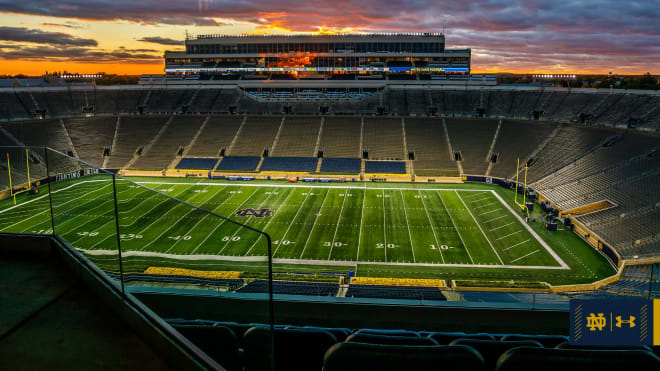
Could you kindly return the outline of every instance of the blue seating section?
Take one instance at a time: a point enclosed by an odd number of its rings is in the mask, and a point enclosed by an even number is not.
[[[215,165],[218,159],[216,158],[184,158],[174,167],[177,169],[185,169],[206,170],[211,170]]]
[[[405,162],[401,161],[365,161],[365,172],[368,173],[398,174],[406,174],[406,169]]]
[[[512,349],[549,353],[546,362],[555,362],[554,367],[544,368],[536,356],[531,358],[528,363],[510,369],[573,369],[576,355],[585,367],[603,357],[609,357],[608,363],[619,357],[623,364],[633,363],[647,369],[657,369],[660,361],[651,348],[645,346],[601,347],[574,346],[568,343],[568,336],[556,335],[538,335],[443,332],[398,330],[362,329],[353,330],[346,328],[301,326],[277,324],[274,333],[275,348],[276,370],[330,370],[398,369],[440,369],[436,365],[442,365],[441,369],[501,370],[503,363],[510,362]],[[174,318],[165,320],[227,368],[232,369],[255,370],[270,369],[267,355],[272,351],[271,344],[272,339],[267,325],[259,323],[244,324],[233,322]],[[336,353],[337,348],[350,346],[349,359],[340,360]],[[473,365],[468,365],[463,357],[456,358],[459,352],[466,352],[477,357],[472,359]],[[602,369],[626,369],[624,365],[613,368]],[[570,357],[565,363],[561,363],[564,356]]]
[[[361,159],[357,158],[323,158],[320,170],[322,172],[336,172],[355,173],[359,173],[361,169]]]
[[[285,282],[273,281],[273,293],[276,294],[299,295],[318,296],[335,296],[339,288],[337,284],[318,283],[290,282]],[[248,293],[264,293],[268,292],[268,282],[264,280],[257,280],[249,283],[235,292]]]
[[[284,171],[307,172],[315,172],[318,160],[319,159],[311,157],[265,157],[260,170],[263,171]]]
[[[217,168],[217,170],[236,170],[251,171],[256,170],[260,160],[260,157],[254,156],[228,156],[224,157]]]
[[[370,285],[350,285],[346,293],[346,297],[369,298],[399,299],[420,300],[435,300],[446,301],[446,297],[437,288],[429,287],[388,286]]]

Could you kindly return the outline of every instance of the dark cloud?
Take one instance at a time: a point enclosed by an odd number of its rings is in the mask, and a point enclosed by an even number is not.
[[[162,24],[204,26],[219,26],[241,22],[251,24],[261,31],[279,30],[314,31],[320,29],[350,29],[358,31],[447,31],[449,47],[472,47],[475,54],[474,67],[484,69],[509,63],[537,69],[576,68],[631,68],[646,62],[650,69],[660,70],[658,39],[660,35],[660,0],[564,0],[456,0],[452,1],[414,0],[285,0],[273,1],[237,0],[0,0],[0,10],[9,13],[107,21],[119,20],[144,24]],[[145,37],[141,41],[165,45],[181,45],[165,38]]]
[[[96,40],[82,38],[65,33],[55,32],[50,32],[20,27],[12,27],[0,26],[0,40],[15,42],[25,42],[43,44],[49,44],[69,46],[78,46],[82,47],[97,46],[98,44]]]
[[[182,40],[178,40],[156,36],[152,37],[144,37],[140,39],[138,39],[138,41],[163,45],[173,46],[173,45],[177,46],[181,46],[183,45],[183,41]]]
[[[98,63],[120,63],[124,62],[152,64],[157,63],[162,60],[162,56],[141,52],[141,49],[118,49],[110,51],[106,51],[81,47],[59,48],[46,46],[28,47],[4,50],[6,46],[0,46],[2,58],[6,60],[25,60],[48,61],[68,61]]]

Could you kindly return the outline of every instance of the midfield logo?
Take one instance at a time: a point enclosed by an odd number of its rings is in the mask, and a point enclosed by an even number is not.
[[[247,209],[238,210],[235,214],[239,217],[247,217],[252,216],[260,218],[271,216],[272,216],[272,210],[263,208],[259,210],[257,210],[250,208],[245,208]]]

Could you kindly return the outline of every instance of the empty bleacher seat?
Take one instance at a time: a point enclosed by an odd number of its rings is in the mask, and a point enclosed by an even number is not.
[[[177,169],[196,169],[211,170],[215,165],[218,160],[217,158],[184,158],[174,167]]]
[[[390,345],[355,343],[340,343],[331,347],[326,354],[323,366],[324,371],[380,370],[378,371],[397,370],[438,370],[442,369],[451,370],[484,370],[485,363],[482,356],[475,350],[466,346],[451,347],[447,346],[426,346]]]
[[[253,156],[228,156],[223,158],[219,165],[218,164],[217,170],[235,170],[250,171],[254,171],[259,163],[261,157]]]
[[[308,172],[315,172],[318,160],[319,159],[311,157],[265,157],[260,170],[263,171],[285,171]]]
[[[569,340],[568,336],[554,335],[529,335],[513,334],[504,336],[501,340],[506,341],[515,341],[530,340],[537,341],[547,348],[553,348],[556,346]]]
[[[639,370],[656,369],[660,366],[660,358],[650,352],[641,350],[575,350],[519,347],[507,351],[498,359],[496,370],[501,371],[531,370],[538,371],[556,371],[562,369],[584,369],[604,371],[615,371],[635,369]]]
[[[173,327],[189,340],[197,346],[226,369],[231,370],[241,370],[241,365],[237,337],[233,330],[224,326],[190,325],[173,324]]]
[[[406,174],[406,169],[405,162],[401,161],[365,161],[365,172],[368,173],[398,174]]]
[[[335,172],[356,173],[360,173],[361,163],[361,159],[357,158],[323,158],[321,165],[320,172]]]
[[[294,329],[276,329],[274,331],[274,370],[322,370],[324,353],[333,345],[338,343],[337,339],[332,333],[323,330],[294,328]],[[271,369],[269,357],[271,350],[271,334],[269,328],[261,327],[254,327],[246,332],[243,339],[245,354],[246,371]]]
[[[438,288],[430,287],[402,286],[392,287],[393,286],[375,285],[359,285],[351,284],[348,289],[345,295],[346,297],[369,298],[399,299],[416,300],[435,300],[444,301],[447,299]]]
[[[426,337],[402,336],[382,334],[356,333],[347,338],[345,342],[351,342],[373,344],[405,345],[439,345],[436,341],[431,338]]]
[[[456,340],[461,339],[486,340],[496,340],[492,335],[484,333],[470,334],[466,334],[462,332],[429,332],[426,336],[435,340],[442,345],[447,345]]]
[[[385,329],[371,329],[365,328],[367,329],[359,329],[356,333],[362,334],[381,335],[396,336],[400,336],[419,337],[420,336],[418,332],[407,330]]]
[[[522,346],[543,348],[542,344],[536,341],[501,341],[491,340],[469,339],[457,339],[450,343],[449,346],[463,345],[472,347],[480,353],[484,359],[487,369],[494,370],[497,361],[502,354],[510,349]]]

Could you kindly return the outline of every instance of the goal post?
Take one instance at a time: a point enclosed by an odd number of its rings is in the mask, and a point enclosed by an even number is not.
[[[528,167],[526,162],[524,165],[524,178],[523,189],[522,204],[518,200],[518,192],[519,188],[520,160],[521,159],[517,158],[516,173],[515,194],[514,198],[514,202],[529,216],[529,210],[526,204],[527,175],[527,171]]]
[[[11,158],[9,152],[6,153],[7,161],[7,166],[9,185],[10,195],[13,199],[14,205],[17,203],[16,196],[22,193],[29,192],[32,188],[32,183],[30,174],[29,155],[29,150],[27,147],[25,150],[25,161],[26,165],[27,185],[21,185],[19,190],[15,191],[14,188],[14,182],[12,178],[11,167]]]

